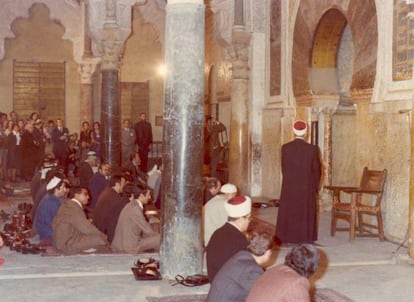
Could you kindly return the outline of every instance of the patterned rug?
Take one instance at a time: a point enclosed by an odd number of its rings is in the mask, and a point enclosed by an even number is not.
[[[312,298],[312,302],[352,302],[354,301],[345,296],[333,290],[326,288],[316,288]],[[194,294],[192,295],[179,295],[160,297],[147,297],[147,301],[152,302],[205,302],[207,295],[205,294]]]

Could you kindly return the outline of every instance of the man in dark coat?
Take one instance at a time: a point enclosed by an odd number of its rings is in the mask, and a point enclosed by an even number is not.
[[[146,120],[146,114],[141,112],[140,116],[140,120],[135,124],[136,140],[137,145],[141,163],[140,167],[142,172],[146,173],[148,169],[148,154],[151,145],[153,141],[151,124]]]
[[[109,185],[109,179],[111,171],[111,167],[109,163],[105,162],[101,163],[98,169],[98,172],[94,174],[92,178],[90,180],[88,188],[91,195],[90,204],[89,202],[88,208],[88,212],[91,213],[95,207],[99,196],[102,191]]]
[[[28,123],[21,137],[21,155],[24,160],[22,160],[21,173],[22,178],[26,181],[30,181],[34,174],[36,166],[38,153],[38,146],[34,136],[34,127],[32,124]]]
[[[237,196],[225,202],[224,206],[228,216],[228,221],[220,228],[213,233],[206,248],[207,272],[210,282],[212,282],[215,276],[220,269],[226,262],[230,258],[238,252],[242,250],[247,250],[248,242],[245,235],[250,221],[251,205],[251,199],[246,196]]]
[[[307,124],[303,121],[299,120],[294,122],[293,129],[295,136],[294,140],[282,146],[282,172],[283,178],[276,229],[276,239],[282,243],[312,243],[317,240],[317,221],[316,217],[317,205],[317,194],[319,187],[321,175],[321,166],[318,147],[310,144],[304,140],[307,130]]]
[[[244,301],[249,293],[250,289],[253,285],[260,277],[264,271],[262,267],[270,258],[272,252],[273,236],[265,231],[258,230],[253,233],[247,250],[242,250],[237,253],[228,260],[219,271],[212,282],[208,293],[207,302],[217,302],[240,301]]]
[[[102,232],[107,235],[109,243],[111,243],[113,239],[116,227],[118,221],[119,215],[123,208],[129,201],[122,198],[121,194],[126,183],[126,179],[121,175],[116,174],[111,176],[110,185],[109,187],[105,188],[99,196],[96,206],[93,212],[93,224]]]
[[[58,118],[56,121],[56,127],[52,130],[51,137],[53,145],[53,152],[60,165],[64,167],[66,173],[67,171],[69,151],[69,132],[68,128],[64,127],[63,120]]]

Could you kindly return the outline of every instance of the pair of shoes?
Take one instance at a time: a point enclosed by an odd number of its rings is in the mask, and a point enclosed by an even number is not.
[[[155,260],[155,259],[151,257],[149,258],[141,258],[137,260],[134,264],[134,266],[142,269],[149,268],[154,268],[158,269],[159,267],[159,261]]]

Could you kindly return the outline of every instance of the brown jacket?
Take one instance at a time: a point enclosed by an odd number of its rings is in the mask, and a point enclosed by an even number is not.
[[[278,265],[267,270],[252,287],[247,297],[246,302],[311,302],[309,291],[310,289],[310,284],[307,278],[303,277],[286,265]]]
[[[61,204],[58,212],[53,221],[52,228],[53,226],[53,235],[56,248],[59,251],[66,254],[75,254],[91,248],[98,248],[104,246],[109,246],[105,235],[96,228],[92,223],[88,221],[82,208],[74,200],[68,199]]]
[[[123,252],[134,254],[140,252],[150,249],[158,250],[160,245],[160,235],[154,231],[143,215],[143,211],[137,201],[133,200],[126,205],[120,213],[114,236],[112,243],[112,248],[114,251]]]

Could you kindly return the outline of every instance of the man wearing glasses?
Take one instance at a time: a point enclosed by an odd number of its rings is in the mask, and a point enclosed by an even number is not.
[[[83,208],[87,205],[89,198],[89,194],[87,188],[78,186],[71,189],[71,198],[64,201],[53,221],[53,232],[54,240],[57,251],[66,254],[76,254],[84,252],[93,252],[97,251],[101,252],[110,251],[109,244],[106,235],[101,232],[87,219]]]

